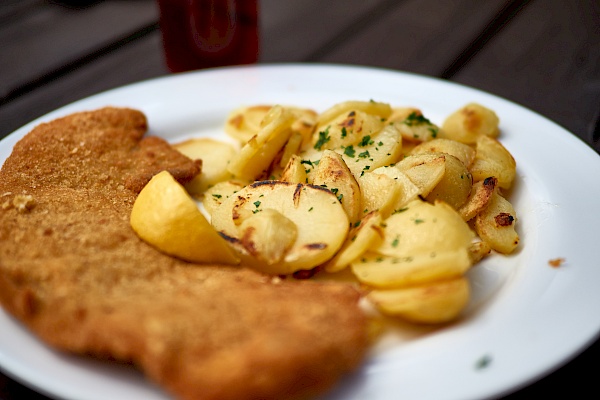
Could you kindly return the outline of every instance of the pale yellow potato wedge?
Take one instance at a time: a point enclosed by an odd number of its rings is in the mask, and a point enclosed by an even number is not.
[[[344,243],[349,230],[349,220],[342,206],[335,195],[331,191],[314,185],[294,184],[278,181],[266,181],[254,183],[242,189],[216,209],[211,216],[211,222],[217,230],[235,241],[241,241],[240,228],[248,218],[267,209],[276,210],[297,225],[296,239],[281,261],[275,264],[258,263],[254,266],[264,272],[275,274],[290,274],[296,271],[311,269],[331,259]]]
[[[235,253],[225,240],[215,230],[199,210],[196,203],[187,192],[167,171],[163,171],[152,178],[139,194],[133,206],[130,218],[130,223],[133,229],[143,240],[165,253],[191,262],[208,263],[237,264],[239,260]]]
[[[441,154],[418,154],[406,157],[394,166],[407,175],[410,180],[419,188],[419,194],[424,197],[428,195],[442,179],[445,173],[446,167],[445,155]]]
[[[269,168],[278,154],[286,143],[292,134],[291,126],[294,121],[294,115],[289,111],[279,106],[274,106],[267,114],[263,120],[264,125],[257,134],[250,139],[242,148],[238,154],[228,163],[227,170],[237,178],[253,180],[267,177],[269,173]]]
[[[323,266],[326,272],[336,272],[341,271],[361,256],[372,247],[379,243],[383,238],[382,224],[383,220],[381,214],[377,211],[373,211],[362,218],[359,225],[351,230],[345,242],[342,247],[334,257]]]
[[[492,249],[501,253],[508,254],[512,253],[518,246],[520,239],[518,234],[515,229],[515,225],[517,221],[515,210],[511,203],[499,194],[497,189],[492,196],[491,200],[486,209],[479,213],[475,218],[475,230],[482,240],[488,243]]]
[[[362,207],[361,200],[361,194],[359,186],[354,176],[347,166],[340,154],[330,150],[325,150],[321,159],[314,173],[312,184],[323,187],[331,191],[336,195],[348,217],[349,221],[353,224],[360,220]]]
[[[441,179],[433,189],[427,196],[426,199],[431,202],[438,200],[444,201],[454,208],[457,209],[465,203],[472,189],[473,181],[471,174],[463,163],[457,158],[449,154],[444,154],[445,166],[445,170]]]
[[[468,144],[474,144],[481,135],[496,138],[499,134],[499,119],[493,110],[476,103],[469,103],[452,113],[444,120],[440,137],[451,139]]]
[[[510,188],[516,175],[516,161],[508,150],[496,139],[485,136],[479,136],[476,142],[476,157],[470,169],[474,181],[480,181],[492,176],[498,178],[498,186],[504,189]]]
[[[429,141],[424,142],[417,145],[410,151],[410,154],[441,153],[449,154],[457,158],[468,168],[470,167],[475,159],[476,150],[471,146],[454,140],[443,138],[436,138]]]
[[[381,312],[388,315],[397,316],[412,322],[435,324],[447,322],[457,319],[468,303],[470,295],[470,289],[468,280],[464,276],[450,280],[437,282],[426,285],[406,288],[373,290],[366,296]]]
[[[417,200],[411,202],[402,210],[393,214],[385,220],[384,239],[379,246],[371,250],[377,253],[399,258],[414,256],[420,254],[426,254],[457,250],[461,248],[468,248],[475,236],[473,231],[455,210],[444,202],[438,202],[431,204],[425,201]]]
[[[384,256],[374,253],[366,253],[359,259],[355,259],[351,264],[352,271],[361,283],[378,288],[396,288],[419,285],[462,276],[473,265],[468,248],[462,247],[455,250],[441,251],[432,251],[428,253],[421,253],[405,257],[398,257]]]
[[[237,154],[238,150],[236,147],[226,142],[209,138],[195,138],[173,145],[177,150],[188,157],[195,160],[199,159],[202,160],[202,168],[201,173],[184,186],[190,194],[196,196],[200,195],[211,186],[219,182],[232,178],[232,174],[227,171],[227,166],[231,159]]]

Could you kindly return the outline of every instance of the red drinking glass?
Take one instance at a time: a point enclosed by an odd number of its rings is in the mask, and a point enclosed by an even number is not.
[[[258,5],[258,0],[159,0],[160,20],[165,55],[168,68],[173,72],[179,72],[212,67],[255,63],[258,59],[259,48]]]

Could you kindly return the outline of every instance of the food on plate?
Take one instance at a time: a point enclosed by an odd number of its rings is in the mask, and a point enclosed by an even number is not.
[[[493,253],[511,254],[519,244],[516,211],[503,191],[511,189],[516,173],[516,161],[499,140],[499,118],[493,111],[480,104],[470,103],[451,113],[439,126],[422,111],[413,106],[397,107],[384,102],[351,100],[335,104],[319,113],[304,107],[275,105],[244,106],[232,111],[225,123],[225,131],[242,147],[225,169],[232,176],[207,189],[202,200],[213,227],[229,240],[244,265],[275,275],[333,277],[349,268],[356,284],[382,313],[422,323],[443,323],[459,317],[470,296],[467,272],[481,260]],[[310,200],[310,205],[297,200],[296,193],[304,193],[299,199]]]
[[[273,274],[290,274],[300,270],[309,270],[320,265],[330,259],[343,244],[349,229],[349,220],[336,195],[326,188],[308,184],[295,184],[279,181],[261,181],[249,185],[230,196],[211,214],[211,222],[215,229],[223,234],[239,252],[243,264],[251,265],[258,270]],[[293,238],[288,244],[289,235],[265,235],[261,232],[256,232],[256,226],[248,221],[262,218],[261,214],[269,210],[277,211],[277,219],[284,221],[287,227],[291,221],[295,234]],[[279,259],[268,262],[269,258],[259,250],[267,247],[265,243],[271,240],[286,240],[285,246],[286,250]]]
[[[70,115],[36,127],[17,143],[0,171],[0,301],[3,307],[47,344],[63,351],[133,364],[172,395],[182,399],[208,399],[305,398],[329,389],[344,374],[359,366],[367,348],[367,321],[359,306],[360,292],[347,284],[292,280],[269,276],[245,267],[190,263],[163,253],[139,238],[130,226],[130,215],[137,196],[152,178],[165,170],[184,186],[200,172],[200,163],[183,156],[160,137],[143,137],[148,125],[143,113],[130,109],[108,108]],[[318,195],[338,201],[331,192],[321,189]],[[346,217],[339,204],[339,215]]]
[[[130,218],[130,222],[133,229],[142,239],[166,253],[190,262],[205,263],[219,263],[229,265],[239,264],[239,260],[234,251],[209,223],[198,208],[195,202],[169,172],[165,170],[155,175],[139,193],[132,207]]]
[[[231,178],[226,169],[227,165],[237,152],[236,147],[229,143],[209,138],[194,138],[177,144],[175,148],[192,160],[202,160],[202,168],[201,173],[197,175],[189,182],[184,186],[191,195],[198,196],[205,192],[208,188],[217,183],[225,180]]]

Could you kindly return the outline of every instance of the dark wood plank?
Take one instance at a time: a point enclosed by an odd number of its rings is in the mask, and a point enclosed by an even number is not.
[[[356,64],[389,68],[435,76],[440,76],[443,71],[484,28],[489,21],[497,14],[504,4],[506,0],[497,0],[481,2],[469,0],[446,1],[442,2],[434,0],[412,0],[399,2],[390,2],[390,7],[380,12],[377,20],[363,25],[359,23],[348,27],[345,32],[346,40],[333,48],[329,48],[312,58],[315,61]]]
[[[130,83],[163,75],[168,73],[161,49],[162,45],[160,31],[155,31],[143,37],[139,38],[134,42],[124,45],[115,51],[97,58],[92,63],[80,66],[67,75],[52,81],[39,88],[0,107],[0,137],[13,131],[34,119],[62,106],[91,95]]]
[[[600,151],[600,144],[594,134],[600,113],[600,5],[597,0],[575,1],[548,0],[532,2],[526,7],[461,69],[451,79],[494,93],[532,109],[556,121]]]
[[[0,60],[0,101],[9,99],[19,94],[33,83],[51,78],[66,65],[71,65],[118,42],[126,39],[137,32],[158,22],[158,10],[154,0],[119,1],[115,0],[100,2],[92,6],[80,9],[68,7],[45,1],[40,1],[30,4],[26,13],[13,8],[13,17],[4,19],[0,27],[0,41],[2,48],[2,56]]]
[[[332,41],[349,27],[354,25],[357,30],[367,28],[366,24],[361,27],[361,21],[365,16],[382,7],[386,8],[397,1],[383,0],[330,0],[326,1],[318,0],[260,0],[261,42],[261,62],[293,62],[308,61],[314,53]]]

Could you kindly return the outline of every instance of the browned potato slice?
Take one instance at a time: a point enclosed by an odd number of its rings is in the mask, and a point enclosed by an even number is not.
[[[348,101],[336,104],[320,114],[318,117],[318,126],[324,126],[330,123],[333,119],[338,117],[343,114],[347,114],[352,111],[359,111],[379,117],[379,119],[387,119],[391,114],[392,110],[390,104],[374,101]]]
[[[426,197],[428,201],[433,202],[436,200],[444,201],[454,208],[457,209],[465,203],[471,191],[473,181],[470,173],[464,164],[457,158],[449,154],[444,154],[445,164],[445,171],[442,178],[430,193]]]
[[[444,153],[452,155],[459,159],[467,168],[471,166],[475,158],[475,150],[473,147],[457,141],[443,138],[436,138],[429,141],[421,143],[416,146],[411,150],[410,154],[439,153]]]
[[[470,144],[475,143],[480,136],[497,137],[499,133],[499,119],[493,111],[477,103],[470,103],[459,109],[447,117],[442,125],[441,137],[455,140],[464,143]]]
[[[482,240],[488,243],[492,249],[505,254],[509,254],[513,252],[518,245],[520,240],[515,228],[515,224],[517,220],[515,211],[511,203],[500,195],[496,189],[493,194],[491,200],[486,209],[478,214],[475,218],[475,230]]]
[[[240,178],[253,180],[258,178],[264,174],[292,134],[291,125],[294,121],[294,117],[292,113],[279,106],[275,106],[269,112],[263,120],[264,126],[260,129],[259,133],[254,136],[243,146],[241,150],[230,162],[227,168],[229,172]]]
[[[359,226],[351,230],[345,242],[334,258],[327,262],[324,267],[327,272],[337,272],[345,268],[350,264],[357,259],[371,247],[378,243],[383,238],[382,225],[382,218],[379,212],[375,211],[366,215],[360,222]]]
[[[202,171],[191,181],[185,185],[186,190],[192,195],[197,196],[201,194],[211,186],[219,182],[232,178],[231,174],[227,170],[227,166],[230,161],[237,153],[237,148],[230,144],[225,142],[209,138],[195,138],[173,145],[177,150],[188,157],[195,160],[198,159],[202,160]]]
[[[261,122],[272,107],[271,105],[255,105],[257,106],[244,107],[240,107],[232,111],[227,118],[224,129],[227,134],[236,139],[241,143],[244,144],[260,131],[261,127]]]
[[[476,146],[476,158],[470,169],[475,181],[479,181],[492,176],[498,178],[498,186],[505,189],[510,188],[516,175],[516,164],[515,160],[508,150],[496,139],[485,136],[481,136],[477,139]]]
[[[358,183],[342,158],[342,156],[335,152],[330,150],[325,150],[313,176],[313,184],[319,186],[326,188],[336,195],[348,217],[349,221],[353,224],[359,220],[361,215],[361,193]]]
[[[314,185],[298,184],[276,181],[253,182],[228,199],[211,215],[211,223],[218,231],[239,242],[242,236],[240,230],[245,220],[267,209],[272,209],[283,215],[297,226],[297,237],[281,261],[275,264],[259,263],[255,266],[265,272],[275,274],[290,274],[301,269],[311,269],[331,259],[340,248],[345,240],[349,230],[349,220],[339,201],[331,191]]]
[[[470,296],[470,290],[468,280],[463,277],[450,280],[438,282],[421,286],[397,289],[374,290],[366,296],[382,313],[403,318],[410,321],[420,323],[441,323],[451,321],[458,317],[467,304]]]
[[[445,173],[446,165],[445,156],[442,154],[419,154],[408,156],[394,166],[406,174],[411,181],[419,188],[419,194],[424,197],[428,195],[442,179]]]
[[[419,285],[462,276],[473,265],[467,247],[460,247],[455,250],[441,251],[432,251],[428,253],[418,253],[412,256],[400,257],[384,256],[374,253],[368,253],[351,263],[352,271],[361,283],[380,288],[396,288]]]
[[[465,221],[469,221],[488,206],[497,185],[497,179],[492,176],[481,181],[476,182],[473,184],[471,192],[466,202],[458,210],[459,213]]]

